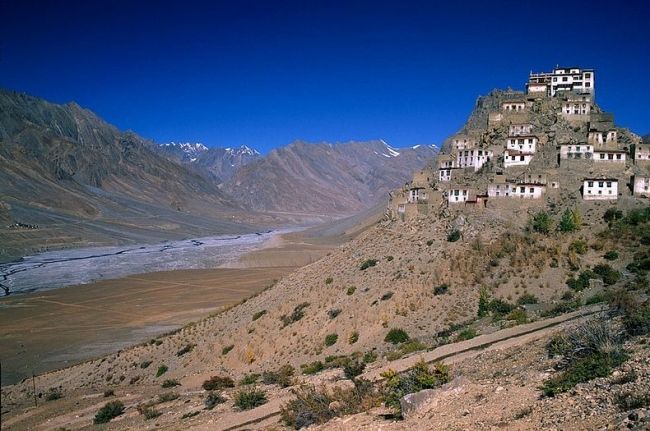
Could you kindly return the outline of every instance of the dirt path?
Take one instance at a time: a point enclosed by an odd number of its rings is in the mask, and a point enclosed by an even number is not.
[[[577,311],[552,318],[501,330],[490,334],[482,335],[469,340],[442,346],[428,352],[418,353],[383,366],[370,370],[363,374],[361,378],[372,381],[378,381],[382,379],[381,374],[390,369],[399,372],[406,371],[422,359],[429,363],[443,360],[447,364],[457,363],[487,351],[508,348],[526,344],[532,341],[546,336],[561,329],[563,323],[573,322],[593,315],[604,310],[600,305],[583,308]],[[281,406],[292,399],[292,394],[271,400],[266,404],[250,411],[244,412],[235,412],[226,416],[220,417],[218,423],[210,422],[191,428],[192,430],[231,431],[260,426],[280,414]]]

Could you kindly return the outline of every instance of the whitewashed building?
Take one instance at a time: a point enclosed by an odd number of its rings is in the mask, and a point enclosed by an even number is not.
[[[601,147],[605,145],[612,145],[617,143],[617,133],[616,129],[611,129],[606,131],[601,131],[593,130],[588,133],[588,142],[593,145],[597,147]]]
[[[480,169],[483,165],[491,159],[492,155],[492,151],[484,149],[472,149],[458,152],[456,160],[456,166],[460,168],[473,168],[475,171]]]
[[[447,182],[451,180],[453,170],[458,168],[456,160],[452,155],[445,154],[437,156],[438,172],[438,180],[442,182]]]
[[[566,101],[562,103],[561,112],[564,115],[570,117],[576,115],[589,115],[591,111],[591,96],[572,96],[568,97]]]
[[[455,135],[452,139],[452,143],[453,149],[458,150],[456,151],[475,148],[478,144],[477,138],[467,135],[461,134],[459,135]]]
[[[633,192],[634,196],[646,197],[650,197],[650,176],[633,176]]]
[[[448,195],[448,203],[452,204],[457,203],[463,203],[467,201],[469,197],[470,193],[470,188],[454,188],[449,190]]]
[[[514,150],[505,150],[504,153],[504,167],[507,168],[515,166],[525,166],[529,164],[533,157],[535,153],[526,152],[522,152]]]
[[[634,148],[634,160],[635,164],[637,163],[650,162],[650,145],[644,144],[636,144]]]
[[[531,135],[522,135],[514,137],[508,137],[506,140],[506,149],[514,151],[530,153],[535,153],[538,142],[538,137]]]
[[[510,126],[509,124],[508,134],[509,136],[530,135],[531,135],[533,129],[533,125],[531,124],[511,124]]]
[[[593,159],[594,146],[586,143],[581,143],[579,144],[566,144],[560,145],[560,159]]]
[[[541,184],[529,183],[519,183],[511,185],[511,190],[510,197],[516,198],[520,198],[541,199],[545,190],[545,186]]]
[[[604,149],[600,150],[596,149],[594,152],[593,158],[595,162],[600,162],[625,163],[626,159],[626,152],[623,150],[613,150]]]
[[[618,180],[611,178],[586,178],[583,182],[583,200],[616,200],[618,197]]]
[[[595,92],[595,73],[593,69],[584,69],[577,67],[561,67],[557,66],[552,72],[530,73],[526,87],[529,94],[538,93],[544,84],[548,96],[554,96],[560,92],[571,91],[580,94],[589,94],[593,95]]]
[[[526,107],[526,102],[524,101],[519,101],[514,100],[510,101],[506,101],[502,103],[502,110],[506,112],[524,112]]]
[[[409,203],[427,202],[427,195],[426,190],[422,187],[411,187],[408,192],[407,201]]]

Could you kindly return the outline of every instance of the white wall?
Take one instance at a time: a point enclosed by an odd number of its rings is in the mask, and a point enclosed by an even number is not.
[[[618,196],[618,181],[614,180],[602,180],[597,179],[593,180],[584,180],[583,185],[583,200],[616,200]]]
[[[618,152],[609,152],[605,151],[598,151],[594,152],[593,158],[595,162],[601,162],[606,163],[604,162],[617,163],[625,163],[626,159],[626,153]]]

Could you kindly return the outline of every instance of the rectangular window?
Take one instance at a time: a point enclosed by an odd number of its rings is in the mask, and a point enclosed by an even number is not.
[[[612,185],[612,183],[611,182],[607,182],[607,187],[611,187]]]
[[[589,181],[588,183],[588,187],[593,187],[593,181]]]
[[[530,188],[529,191],[531,194],[534,194],[534,188]]]
[[[616,157],[617,160],[621,160],[621,154],[617,154]]]
[[[598,187],[602,188],[604,186],[604,182],[599,182],[598,185]]]
[[[525,187],[520,187],[520,193],[523,193],[521,194],[525,193]]]

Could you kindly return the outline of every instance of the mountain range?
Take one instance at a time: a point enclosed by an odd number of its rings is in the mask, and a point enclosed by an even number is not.
[[[131,132],[124,132],[75,103],[60,105],[21,93],[0,89],[0,221],[0,261],[53,248],[136,242],[148,242],[192,236],[251,231],[263,227],[310,222],[348,215],[373,206],[390,190],[408,179],[412,171],[425,165],[437,152],[432,145],[395,150],[383,141],[353,142],[339,144],[295,142],[264,155],[246,146],[235,148],[211,148],[202,144],[174,143],[158,145]]]

